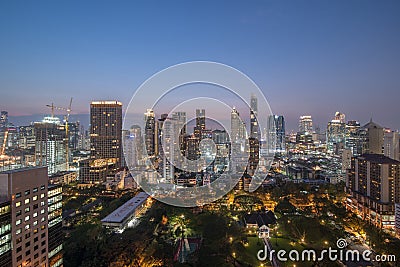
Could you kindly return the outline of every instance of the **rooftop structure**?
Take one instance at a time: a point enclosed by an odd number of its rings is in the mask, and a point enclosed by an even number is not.
[[[133,220],[137,216],[146,208],[147,200],[149,199],[149,195],[144,192],[140,192],[134,197],[129,200],[121,206],[115,210],[103,219],[101,221],[104,227],[113,229],[121,232],[128,226],[129,222]]]

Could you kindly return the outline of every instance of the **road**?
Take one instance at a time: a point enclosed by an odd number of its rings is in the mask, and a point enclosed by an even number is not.
[[[263,241],[266,247],[267,247],[268,258],[269,260],[269,252],[273,249],[270,240],[269,242],[269,238],[263,238]],[[272,258],[271,263],[273,267],[280,267],[280,265],[278,259],[276,258],[276,254],[274,253]]]

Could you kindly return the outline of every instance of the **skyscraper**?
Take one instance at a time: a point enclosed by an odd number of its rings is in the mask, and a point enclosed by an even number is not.
[[[368,153],[369,154],[383,154],[383,144],[384,138],[383,133],[384,135],[383,127],[372,121],[372,119],[370,120],[371,121],[359,129],[360,146],[362,147],[362,154]]]
[[[194,129],[194,136],[200,140],[202,137],[202,133],[206,128],[205,111],[204,109],[196,109],[196,125]]]
[[[7,226],[4,230],[10,230],[11,243],[12,246],[11,255],[12,266],[38,266],[43,267],[48,266],[49,247],[48,244],[48,189],[47,185],[48,181],[47,167],[35,167],[29,168],[17,169],[0,173],[0,199],[10,202],[11,218],[11,230]]]
[[[153,110],[148,108],[145,114],[145,127],[144,131],[145,137],[145,148],[147,152],[147,156],[154,156],[158,153],[155,152],[159,149],[156,149],[157,139],[157,132],[156,128],[155,115]]]
[[[65,126],[64,124],[61,124],[60,119],[56,117],[45,117],[42,122],[35,122],[34,126],[35,130],[35,160],[37,166],[48,166],[48,173],[52,174],[59,171],[63,171],[67,170],[67,165],[66,146],[68,145],[66,137]]]
[[[360,127],[360,123],[354,120],[350,120],[352,121],[348,121],[345,127],[345,148],[350,150],[353,156],[357,156],[361,155],[362,151],[359,147],[360,140],[358,132]]]
[[[162,138],[163,160],[162,158],[163,166],[163,178],[165,178],[166,182],[170,183],[174,183],[174,165],[172,161],[175,157],[175,151],[176,153],[175,144],[176,144],[175,137],[176,139],[175,130],[175,121],[168,118],[163,122]]]
[[[187,124],[186,117],[186,112],[182,112],[178,111],[179,112],[175,112],[172,114],[172,118],[175,122],[176,134],[180,137],[175,140],[176,144],[175,145],[176,152],[175,150],[175,155],[178,156],[179,154],[177,153],[184,153],[184,138],[187,133],[187,127],[186,122]]]
[[[91,159],[93,160],[98,159],[107,160],[107,162],[114,164],[113,169],[121,168],[122,162],[121,158],[122,156],[122,103],[117,101],[93,101],[90,105],[90,127]]]
[[[143,156],[143,141],[141,131],[141,129],[139,125],[132,125],[130,129],[128,130],[124,130],[123,133],[124,150],[125,160],[128,167],[131,168],[139,166]]]
[[[345,115],[339,112],[336,112],[335,115],[334,119],[333,119],[329,122],[328,123],[327,130],[326,134],[327,134],[326,140],[327,144],[327,150],[328,152],[337,154],[345,148],[346,127],[345,120]]]
[[[250,137],[260,140],[260,132],[258,123],[257,119],[258,109],[258,101],[255,95],[253,94],[251,95],[250,104]]]
[[[303,115],[305,116],[300,116],[299,123],[299,132],[302,133],[312,133],[313,131],[313,124],[312,117],[309,115]]]
[[[0,114],[0,128],[7,127],[8,125],[8,112],[6,111],[1,111]]]
[[[388,157],[396,160],[400,160],[400,135],[398,131],[385,130],[384,135],[384,155]]]
[[[258,167],[259,162],[260,158],[259,159],[260,147],[260,143],[258,139],[250,137],[249,140],[249,156],[247,169],[247,173],[252,176],[254,175]]]
[[[275,151],[278,152],[284,152],[285,150],[285,121],[283,116],[274,115],[270,115],[269,118],[268,123],[269,129],[275,131],[269,133],[268,137],[275,137]],[[269,141],[272,142],[273,140]]]
[[[125,165],[122,161],[122,103],[117,101],[93,101],[90,105],[90,160],[83,160],[79,162],[79,172],[80,180],[85,183],[99,183],[103,182],[108,174],[114,174],[121,166]]]
[[[246,130],[244,122],[241,120],[239,112],[237,111],[235,107],[234,106],[231,112],[231,141],[234,142],[245,139],[246,135]]]

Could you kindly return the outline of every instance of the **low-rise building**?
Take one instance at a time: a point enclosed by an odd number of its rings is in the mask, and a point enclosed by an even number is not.
[[[134,197],[129,200],[121,206],[115,210],[103,219],[101,221],[103,226],[116,232],[123,232],[125,228],[129,227],[131,223],[133,225],[135,220],[140,214],[144,213],[151,204],[151,200],[149,195],[144,192],[140,192]]]
[[[49,184],[69,184],[72,182],[76,181],[77,175],[78,174],[74,171],[61,171],[63,172],[58,172],[50,176],[49,177]]]

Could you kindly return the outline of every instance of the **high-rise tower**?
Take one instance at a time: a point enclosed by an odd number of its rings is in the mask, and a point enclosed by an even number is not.
[[[49,266],[48,255],[49,257],[48,212],[48,180],[47,167],[36,167],[32,168],[27,168],[17,169],[0,173],[0,182],[1,186],[0,195],[0,200],[7,201],[10,203],[9,209],[11,210],[11,221],[10,228],[0,229],[3,231],[11,230],[9,235],[6,239],[2,239],[4,241],[10,240],[12,248],[11,253],[11,257],[12,265],[1,265],[4,266],[41,266],[39,267]]]
[[[90,133],[91,155],[91,160],[101,159],[106,160],[110,163],[114,164],[114,169],[120,168],[122,164],[122,159],[121,161],[122,153],[122,103],[117,101],[93,101],[90,105],[90,126],[91,124]]]
[[[205,113],[205,109],[196,109],[196,125],[194,129],[194,134],[196,138],[201,139],[202,137],[202,133],[206,128]]]
[[[152,156],[156,155],[156,151],[157,151],[156,147],[157,141],[157,137],[156,124],[154,111],[151,109],[147,109],[147,110],[145,114],[145,127],[144,131],[145,137],[145,147],[148,156]]]
[[[55,117],[45,117],[42,122],[35,122],[34,126],[35,132],[35,160],[37,166],[48,166],[48,173],[52,174],[59,171],[64,171],[67,169],[66,156],[66,148],[67,142],[65,129],[65,125],[61,124],[59,118]]]
[[[258,101],[255,95],[253,94],[251,95],[250,104],[250,137],[253,138],[260,140],[260,134],[259,127],[257,119],[258,109]]]

